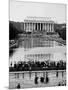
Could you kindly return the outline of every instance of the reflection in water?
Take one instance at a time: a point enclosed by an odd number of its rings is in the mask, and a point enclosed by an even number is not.
[[[10,75],[10,81],[9,79],[10,83],[9,81],[10,86],[9,84],[10,88],[14,89],[12,88],[15,88],[18,84],[19,83],[20,83],[20,87],[23,88],[30,87],[43,86],[47,86],[45,87],[50,86],[57,86],[62,85],[60,86],[66,85],[66,71],[63,71],[64,74],[62,78],[62,71],[58,71],[58,78],[56,77],[56,73],[57,71],[47,71],[49,72],[45,72],[45,76],[43,78],[43,72],[31,72],[31,76],[31,78],[29,74],[30,74],[29,72],[27,72],[25,73],[24,77],[22,77],[23,73],[17,74],[16,75],[18,75],[20,76],[15,78],[15,73],[14,75],[13,73],[11,74]],[[15,85],[16,85],[16,86],[15,87]]]
[[[54,39],[50,37],[46,35],[47,36],[42,35],[42,36],[37,35],[39,36],[34,35],[36,36],[33,36],[21,37],[19,41],[19,47],[28,48],[41,47],[48,47],[61,46],[62,44],[57,42],[54,40],[52,40]]]

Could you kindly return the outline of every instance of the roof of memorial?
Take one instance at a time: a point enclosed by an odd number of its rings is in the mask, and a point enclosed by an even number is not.
[[[33,21],[38,22],[36,21],[41,22],[55,22],[51,20],[51,17],[38,17],[34,16],[36,17],[27,16],[24,20],[24,22],[28,22],[32,21],[35,22]]]

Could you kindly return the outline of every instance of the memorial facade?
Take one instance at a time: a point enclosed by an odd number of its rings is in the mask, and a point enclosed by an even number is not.
[[[49,18],[41,17],[26,17],[28,18],[24,19],[24,29],[27,33],[28,31],[31,32],[37,30],[49,32],[54,32],[54,21],[50,20]]]

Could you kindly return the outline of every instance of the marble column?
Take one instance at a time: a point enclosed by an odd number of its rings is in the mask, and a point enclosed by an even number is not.
[[[47,32],[49,32],[49,26],[47,22]]]
[[[50,22],[49,27],[50,33],[51,31],[51,24]]]
[[[45,30],[47,31],[47,28],[46,27],[47,27],[45,22]]]
[[[32,32],[34,29],[34,23],[32,23]]]
[[[48,23],[48,28],[50,33],[50,23]]]
[[[32,30],[32,21],[31,23],[31,32]]]
[[[50,22],[49,24],[49,33],[50,31]]]
[[[44,30],[44,23],[42,23],[42,30]]]
[[[28,29],[28,22],[27,24],[27,31]]]
[[[45,30],[45,22],[44,25],[44,29],[42,30]]]
[[[26,29],[28,32],[28,23],[26,23]]]
[[[25,32],[26,30],[26,22],[25,24]]]
[[[54,31],[54,22],[53,24],[53,33]]]
[[[43,26],[42,30],[44,30],[44,23],[42,23],[42,28]]]
[[[38,22],[37,24],[37,31],[38,29]]]
[[[50,30],[52,33],[52,22],[50,25]]]
[[[44,29],[42,30],[45,30],[45,22],[44,25]]]
[[[31,24],[31,31],[33,31],[33,21]]]
[[[31,30],[31,22],[30,24],[30,32]]]
[[[46,32],[46,23],[44,23],[44,29]]]
[[[26,24],[26,32],[27,30],[27,22]]]
[[[27,31],[28,29],[28,22],[27,24]]]
[[[36,26],[35,22],[34,25],[34,31],[36,27]]]
[[[33,21],[32,23],[32,32],[33,30]]]
[[[46,23],[46,30],[48,33],[48,23]]]
[[[33,30],[35,30],[35,23],[33,23]]]
[[[29,32],[30,30],[30,22],[29,24]]]
[[[28,24],[28,32],[29,30],[29,22]]]
[[[27,29],[27,22],[26,24],[26,31]]]
[[[45,28],[47,32],[47,23],[45,23]]]
[[[50,22],[48,25],[49,31],[50,33]]]
[[[32,23],[30,23],[30,32],[32,28]]]
[[[54,24],[52,24],[52,33],[54,30]]]
[[[41,22],[40,24],[40,31],[41,29]]]
[[[52,22],[51,24],[51,33],[52,31]]]
[[[37,24],[37,31],[38,29],[38,22]]]
[[[45,29],[45,22],[44,24],[44,31]]]

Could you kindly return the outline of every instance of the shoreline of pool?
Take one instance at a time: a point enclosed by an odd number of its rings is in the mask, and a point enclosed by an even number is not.
[[[18,71],[14,72],[16,71],[12,72],[9,72],[9,74],[16,73],[21,73],[19,74],[24,73],[39,73],[50,72],[55,72],[53,71],[58,72],[56,71],[61,72],[59,71],[63,72],[62,71],[66,72],[66,70],[44,70],[46,71],[42,70],[44,71]]]

